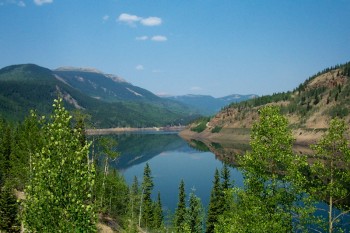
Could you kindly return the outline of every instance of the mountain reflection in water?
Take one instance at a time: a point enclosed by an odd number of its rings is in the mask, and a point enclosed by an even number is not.
[[[205,208],[207,208],[215,169],[222,169],[222,163],[220,158],[207,150],[202,150],[197,147],[195,148],[175,133],[139,134],[128,134],[108,135],[118,141],[117,151],[121,153],[117,161],[111,162],[111,166],[118,169],[124,176],[128,184],[132,184],[135,175],[141,184],[142,180],[144,167],[147,161],[151,168],[153,177],[154,185],[153,193],[154,197],[160,191],[162,200],[163,208],[174,213],[178,200],[178,187],[182,178],[185,182],[186,192],[188,197],[191,190],[195,190],[195,194],[201,198]],[[235,184],[239,186],[243,185],[243,179],[241,173],[235,168],[231,166],[231,179],[235,180]]]

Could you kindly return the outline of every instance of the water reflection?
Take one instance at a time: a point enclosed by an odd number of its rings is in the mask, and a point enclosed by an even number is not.
[[[119,159],[110,165],[121,171],[128,183],[131,184],[135,175],[141,182],[143,175],[143,170],[147,161],[150,165],[155,185],[153,194],[155,194],[160,191],[164,208],[172,212],[176,207],[178,195],[178,187],[182,178],[185,182],[186,191],[189,195],[191,189],[196,189],[195,193],[201,198],[205,207],[207,207],[209,200],[215,168],[222,169],[222,163],[219,156],[216,156],[206,148],[199,149],[194,147],[174,133],[170,134],[131,134],[109,135],[118,141],[117,151],[121,153]],[[243,186],[243,178],[241,174],[234,166],[230,168],[232,180],[235,180],[235,184],[239,186]]]

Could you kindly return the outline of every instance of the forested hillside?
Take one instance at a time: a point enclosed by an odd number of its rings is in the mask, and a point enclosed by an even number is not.
[[[91,119],[91,127],[121,127],[130,126],[135,127],[158,126],[177,124],[184,124],[194,117],[195,113],[182,105],[169,100],[164,100],[145,90],[131,85],[125,82],[121,82],[124,87],[124,96],[104,95],[104,86],[99,86],[99,99],[92,90],[98,82],[103,83],[110,88],[108,93],[121,93],[116,82],[102,74],[89,72],[57,71],[54,72],[48,69],[32,64],[15,65],[4,68],[0,70],[0,115],[11,121],[16,121],[23,120],[30,110],[34,109],[44,114],[49,114],[52,100],[60,96],[65,100],[68,110],[77,110]],[[74,77],[78,77],[82,80],[82,76],[86,77],[86,83],[93,82],[89,79],[94,79],[93,85],[88,86],[80,85],[76,85]],[[130,97],[135,97],[137,92],[143,93],[144,98],[136,99]]]

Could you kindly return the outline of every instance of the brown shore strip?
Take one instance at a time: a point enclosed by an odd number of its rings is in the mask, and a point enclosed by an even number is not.
[[[180,136],[185,139],[194,139],[204,141],[209,141],[221,143],[226,142],[248,142],[249,144],[250,138],[250,129],[236,128],[227,128],[222,130],[218,133],[213,133],[206,131],[199,133],[191,131],[188,127],[179,133]],[[291,131],[295,140],[295,145],[305,146],[307,145],[314,144],[321,138],[325,131],[320,129],[299,129]]]
[[[185,129],[185,126],[169,126],[167,127],[148,127],[142,128],[122,127],[115,128],[95,129],[86,129],[86,134],[89,135],[101,135],[116,134],[120,133],[137,132],[141,132],[139,133],[146,132],[155,132],[153,133],[160,132],[179,132],[184,129]]]

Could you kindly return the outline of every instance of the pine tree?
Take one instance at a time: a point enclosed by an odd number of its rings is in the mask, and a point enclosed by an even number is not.
[[[18,220],[18,216],[17,216],[19,208],[16,198],[13,192],[13,190],[9,184],[5,184],[2,188],[0,186],[0,232],[19,232],[20,228],[20,224]]]
[[[212,190],[211,191],[208,213],[206,223],[206,233],[213,233],[214,231],[214,227],[218,220],[218,216],[220,215],[221,211],[221,202],[222,194],[221,190],[220,177],[218,169],[216,169],[215,172]]]
[[[181,180],[179,187],[179,191],[178,202],[177,207],[175,211],[174,222],[175,231],[179,233],[183,232],[182,231],[182,229],[186,221],[186,199],[185,188],[185,184],[183,180]]]
[[[148,163],[146,163],[144,170],[142,186],[141,200],[142,206],[142,210],[140,211],[142,223],[144,223],[142,225],[147,228],[152,228],[153,212],[153,205],[151,197],[151,194],[154,186],[153,182],[153,178],[152,176],[150,167]]]
[[[133,222],[135,218],[136,219],[139,209],[140,199],[140,193],[138,180],[136,176],[134,176],[134,178],[130,191],[130,205],[131,219]]]
[[[154,208],[153,225],[154,229],[161,229],[163,225],[163,214],[161,201],[160,192],[158,192],[157,200],[158,201],[154,203]]]
[[[200,198],[199,198],[192,192],[191,194],[190,192],[189,204],[187,216],[188,219],[187,220],[190,230],[191,233],[202,233],[203,231],[203,218],[204,214],[203,213],[203,209]]]
[[[28,183],[31,166],[30,162],[32,158],[35,153],[39,152],[39,148],[42,148],[44,137],[43,139],[42,133],[39,128],[39,123],[36,115],[33,111],[25,120],[24,122],[17,126],[17,127],[14,131],[11,154],[10,157],[11,168],[10,173],[11,181],[14,187],[18,190],[23,191],[25,187]]]
[[[230,180],[230,171],[228,166],[225,162],[220,172],[221,180],[221,188],[220,213],[221,214],[228,210],[228,204],[227,206],[229,196],[228,192],[231,187],[233,186],[231,181]]]
[[[96,221],[95,208],[92,202],[92,192],[95,179],[94,170],[94,166],[90,163],[88,155],[89,149],[89,144],[82,146],[80,142],[80,135],[78,131],[72,128],[70,123],[71,117],[62,105],[62,99],[54,100],[54,112],[51,116],[51,121],[44,124],[41,128],[45,141],[44,145],[40,149],[31,159],[30,164],[31,167],[29,185],[25,188],[26,198],[24,205],[24,227],[31,232],[96,232]]]

